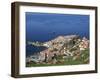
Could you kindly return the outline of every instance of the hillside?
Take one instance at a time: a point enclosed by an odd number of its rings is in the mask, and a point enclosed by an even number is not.
[[[38,65],[36,66],[40,66],[40,64],[45,66],[46,65],[52,65],[57,64],[55,65],[64,64],[62,65],[66,64],[70,65],[79,64],[89,63],[89,40],[87,38],[83,37],[82,39],[77,35],[70,35],[66,36],[59,36],[54,39],[50,40],[52,41],[43,42],[45,43],[37,42],[29,42],[29,45],[38,46],[43,46],[47,47],[47,49],[42,51],[37,54],[39,55],[33,55],[29,57],[27,57],[26,63],[27,61],[27,66],[33,66],[31,65],[35,66]]]

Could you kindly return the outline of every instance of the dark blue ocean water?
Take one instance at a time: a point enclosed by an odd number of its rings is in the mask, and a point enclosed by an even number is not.
[[[44,13],[40,13],[26,12],[26,16],[25,14],[26,18],[26,42],[27,44],[27,41],[38,41],[43,42],[51,40],[56,37],[62,35],[71,35],[76,34],[74,35],[79,35],[81,38],[85,36],[85,37],[89,39],[89,15],[82,15],[66,14],[58,14]],[[26,44],[26,50],[26,54],[27,56],[33,54],[42,50],[46,48],[37,47],[29,45]]]

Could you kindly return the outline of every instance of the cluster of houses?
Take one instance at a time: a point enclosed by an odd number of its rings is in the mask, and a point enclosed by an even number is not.
[[[81,54],[81,51],[86,49],[89,48],[89,40],[87,38],[83,37],[83,39],[80,39],[79,36],[75,35],[71,35],[69,36],[60,36],[50,41],[44,43],[43,46],[47,47],[47,49],[42,51],[37,54],[39,55],[36,55],[36,54],[26,58],[26,62],[30,62],[33,61],[37,63],[47,63],[51,61],[55,63],[57,62],[56,57],[60,55],[62,56],[63,54],[63,58],[68,58],[70,56],[74,56],[76,54]]]

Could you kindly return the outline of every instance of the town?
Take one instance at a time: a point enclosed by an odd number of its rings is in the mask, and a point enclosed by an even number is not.
[[[28,44],[30,45],[37,46],[43,46],[48,48],[35,54],[31,55],[26,58],[26,65],[27,67],[42,66],[60,65],[69,65],[88,64],[89,62],[89,40],[85,37],[81,38],[77,35],[69,35],[65,36],[59,36],[49,41],[43,43],[39,42],[30,42],[29,40]]]

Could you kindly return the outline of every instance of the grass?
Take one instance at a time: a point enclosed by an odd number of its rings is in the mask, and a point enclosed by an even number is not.
[[[75,65],[84,64],[88,64],[89,62],[89,49],[85,49],[87,50],[82,51],[80,55],[79,54],[79,58],[77,58],[74,60],[72,59],[76,56],[70,57],[63,59],[62,56],[58,56],[57,59],[57,63],[56,64],[42,63],[36,63],[26,64],[26,67],[35,67],[48,66],[55,66],[68,65]]]

